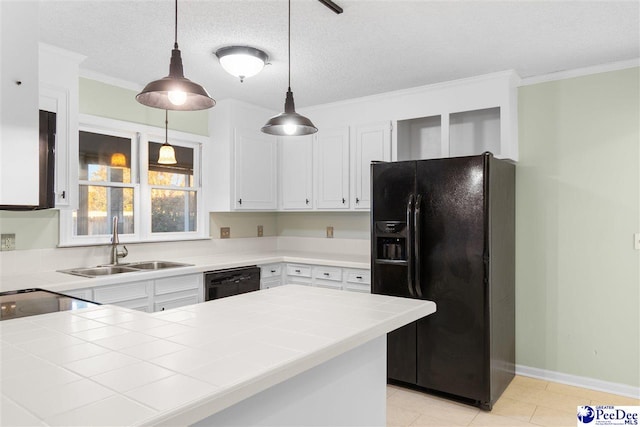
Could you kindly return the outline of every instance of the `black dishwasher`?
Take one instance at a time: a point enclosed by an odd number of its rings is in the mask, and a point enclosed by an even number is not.
[[[205,296],[205,301],[217,299],[230,296],[258,290],[260,289],[260,268],[256,266],[251,266],[247,267],[242,267],[211,271],[204,273]]]

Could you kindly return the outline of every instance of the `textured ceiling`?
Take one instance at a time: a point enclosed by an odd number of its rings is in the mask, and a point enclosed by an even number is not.
[[[515,68],[524,77],[630,59],[640,58],[640,1],[526,1],[522,0],[500,1],[397,1],[335,0],[345,11],[338,16],[315,0],[292,0],[292,86],[297,108]],[[178,5],[178,42],[182,53],[186,77],[205,86],[214,99],[234,98],[275,110],[282,109],[287,82],[287,2],[283,0],[179,0]],[[170,53],[173,44],[174,2],[166,0],[81,0],[40,0],[40,41],[88,56],[81,68],[142,85],[168,74]],[[250,45],[268,52],[271,64],[259,74],[241,83],[222,69],[212,52],[227,45]]]

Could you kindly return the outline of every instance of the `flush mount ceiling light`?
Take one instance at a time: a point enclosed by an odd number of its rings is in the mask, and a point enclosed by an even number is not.
[[[225,71],[234,76],[239,78],[242,83],[245,78],[251,77],[259,73],[264,67],[268,60],[268,56],[264,51],[248,46],[231,46],[218,49],[215,54],[218,58],[221,65]]]
[[[175,156],[175,151],[172,145],[168,143],[168,110],[165,110],[165,141],[160,148],[159,153],[159,157],[157,161],[158,164],[166,164],[164,165],[178,164]]]
[[[284,112],[271,118],[261,129],[262,132],[269,134],[281,136],[288,136],[309,135],[319,131],[311,121],[311,120],[295,112],[295,108],[293,94],[291,90],[291,0],[288,0],[288,65],[288,88],[285,101]]]
[[[184,74],[181,53],[178,47],[177,38],[177,0],[175,0],[175,31],[174,46],[171,57],[169,75],[161,79],[150,82],[136,97],[137,101],[144,105],[156,108],[187,111],[201,110],[210,108],[215,105],[215,100],[212,99],[204,87],[184,77]]]

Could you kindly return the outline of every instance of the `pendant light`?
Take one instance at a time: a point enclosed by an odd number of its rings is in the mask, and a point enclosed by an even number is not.
[[[177,38],[177,0],[175,0],[175,31],[174,46],[171,56],[169,75],[161,79],[150,82],[136,97],[137,101],[144,105],[156,108],[187,111],[201,110],[213,107],[215,103],[204,87],[184,77],[183,67],[181,53],[178,47]]]
[[[158,164],[167,164],[169,165],[174,164],[178,164],[175,155],[175,151],[172,145],[168,143],[168,110],[165,110],[165,141],[160,148],[159,153]]]
[[[269,119],[267,123],[261,128],[262,132],[269,134],[281,136],[296,136],[313,134],[318,130],[309,119],[295,112],[294,100],[291,88],[291,8],[291,0],[289,0],[288,5],[288,77],[288,88],[285,101],[284,112]]]
[[[126,161],[126,157],[124,153],[118,152],[116,152],[111,155],[110,162],[110,166],[113,167],[126,167],[127,162]]]

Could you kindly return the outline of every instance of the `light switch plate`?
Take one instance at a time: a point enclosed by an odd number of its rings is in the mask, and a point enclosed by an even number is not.
[[[15,234],[1,234],[0,237],[0,250],[3,251],[10,251],[15,250]]]
[[[221,239],[225,239],[230,238],[230,227],[221,227],[220,230],[220,237]]]
[[[326,237],[329,238],[333,238],[334,232],[334,227],[330,226],[329,225],[326,229]]]
[[[257,228],[257,237],[263,237],[263,227],[262,225],[258,225]]]

